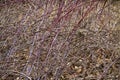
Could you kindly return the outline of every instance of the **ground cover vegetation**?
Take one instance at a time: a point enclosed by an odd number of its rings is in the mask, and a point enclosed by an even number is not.
[[[0,0],[0,80],[119,80],[120,78],[120,20],[120,0]]]

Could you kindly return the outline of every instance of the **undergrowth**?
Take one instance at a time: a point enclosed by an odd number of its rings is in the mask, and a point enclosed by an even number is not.
[[[8,0],[0,0],[0,80],[118,80],[120,77],[120,37],[120,33],[119,29],[120,25],[120,18],[119,1],[111,0]]]

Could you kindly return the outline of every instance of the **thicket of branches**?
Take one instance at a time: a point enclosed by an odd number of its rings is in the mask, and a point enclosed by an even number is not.
[[[72,79],[81,80],[107,80],[112,79],[116,80],[120,78],[120,43],[119,26],[120,20],[119,13],[120,13],[119,9],[119,5],[114,6],[114,4],[120,2],[113,0],[0,0],[0,79],[7,80],[33,80],[31,79],[38,80],[74,80]]]

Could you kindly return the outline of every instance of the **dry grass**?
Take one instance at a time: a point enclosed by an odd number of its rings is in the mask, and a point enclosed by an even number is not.
[[[43,0],[45,1],[39,0],[11,0],[7,3],[6,0],[0,0],[0,58],[0,80],[33,80],[31,79],[38,80],[119,80],[120,76],[120,36],[119,32],[120,26],[120,14],[119,16],[120,10],[119,1],[113,2],[111,4],[110,0],[101,1],[93,0],[84,0],[86,1],[80,0]]]

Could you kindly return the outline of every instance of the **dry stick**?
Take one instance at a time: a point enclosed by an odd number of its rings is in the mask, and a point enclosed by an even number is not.
[[[30,80],[32,80],[32,78],[21,72],[12,70],[0,70],[0,72],[10,72],[19,74],[29,79]]]
[[[31,47],[29,55],[30,58],[28,60],[29,63],[31,60],[31,58],[33,54],[35,47],[34,48],[35,43],[37,40],[39,36],[38,37],[38,33],[35,33]],[[30,72],[31,74],[33,63],[34,65],[35,60],[31,61],[34,62],[31,64],[28,63],[27,66],[27,74],[30,75]],[[42,16],[41,19],[34,23],[40,22],[38,21],[41,21],[40,25],[37,27],[37,32],[40,31],[40,26],[43,24],[45,16]],[[45,12],[41,15],[45,15],[46,13],[46,11],[43,11]],[[44,10],[48,10],[45,8],[47,8],[45,5]],[[33,23],[32,25],[34,25]],[[36,55],[37,55],[37,54],[36,53]]]
[[[59,6],[57,16],[58,20],[55,21],[55,24],[53,23],[54,26],[60,25],[58,23],[60,22],[61,18],[62,17],[60,17],[62,13],[62,10],[64,3],[63,1],[59,3]],[[45,62],[46,62],[47,59],[50,54],[50,53],[55,41],[56,41],[58,36],[60,32],[60,30],[58,29],[56,34],[54,38],[53,37],[53,41],[52,41],[49,49],[48,52]]]
[[[102,77],[103,79],[105,75],[106,77],[107,72],[111,66],[115,64],[116,62],[120,57],[120,56],[114,60],[111,64],[110,63],[108,67],[108,65],[104,66],[107,68],[104,68],[104,71],[98,79],[98,80],[102,80]]]
[[[84,15],[83,16],[78,23],[79,24],[80,24],[89,11],[93,9],[95,7],[93,6],[92,8],[92,4],[90,8],[88,8],[88,9]],[[56,39],[59,33],[59,31],[58,31],[52,42],[51,46],[48,52],[47,58],[48,56],[49,55],[54,42],[55,42]],[[76,26],[74,26],[74,29],[71,31],[73,32],[75,28],[76,31]],[[71,8],[70,12],[73,11],[74,8],[75,10],[75,6],[72,10]],[[60,21],[62,17],[63,18],[62,16],[60,19]],[[65,39],[68,40],[68,38]],[[69,12],[68,11],[68,13],[69,13]],[[65,40],[65,42],[66,42],[66,41]],[[64,45],[64,44],[63,43],[63,45]]]
[[[31,59],[34,49],[35,42],[36,40],[34,36],[34,38],[30,48],[29,54],[29,58],[27,62],[27,69],[26,74],[30,75],[30,74],[32,70],[32,65],[31,65],[28,63],[32,60]]]
[[[107,0],[105,0],[105,2],[104,3],[101,11],[100,14],[101,15],[104,9],[107,2]]]
[[[69,40],[70,36],[73,32],[77,30],[78,27],[76,26],[79,25],[88,14],[89,13],[94,9],[95,5],[98,5],[99,2],[94,5],[92,4],[90,6],[84,14],[77,24],[78,25],[75,25],[71,32],[69,34],[66,38],[65,42],[68,40]],[[63,43],[63,47],[65,44],[65,43]],[[94,0],[93,1],[94,4]]]

